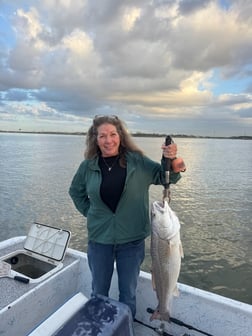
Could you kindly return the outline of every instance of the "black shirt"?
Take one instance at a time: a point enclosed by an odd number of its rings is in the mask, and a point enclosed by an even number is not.
[[[103,201],[113,212],[115,212],[123,190],[125,182],[126,176],[126,168],[121,167],[119,163],[119,156],[118,156],[106,157],[107,158],[99,157],[99,165],[101,170],[102,176],[102,180],[100,188],[100,194]]]

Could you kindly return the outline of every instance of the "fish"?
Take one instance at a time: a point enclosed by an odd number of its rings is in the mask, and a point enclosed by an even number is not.
[[[151,204],[151,243],[150,250],[152,263],[152,267],[151,271],[153,288],[156,292],[158,304],[150,319],[151,321],[156,319],[161,320],[170,321],[172,300],[173,296],[178,296],[178,290],[177,283],[180,272],[181,264],[181,260],[184,256],[182,244],[180,237],[180,222],[175,212],[170,207],[166,199],[164,202],[156,201]]]

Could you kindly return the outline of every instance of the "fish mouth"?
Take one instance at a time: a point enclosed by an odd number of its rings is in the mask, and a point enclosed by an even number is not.
[[[158,212],[164,213],[166,209],[166,202],[167,204],[166,200],[165,202],[160,201],[156,201],[152,203],[152,212],[154,215],[155,211],[160,211]]]

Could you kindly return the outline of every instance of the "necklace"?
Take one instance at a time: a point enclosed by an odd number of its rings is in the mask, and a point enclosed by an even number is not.
[[[102,157],[104,163],[108,169],[109,173],[110,172],[116,163],[118,159],[118,154],[115,159],[112,163],[112,164],[109,165],[106,161],[104,157]]]

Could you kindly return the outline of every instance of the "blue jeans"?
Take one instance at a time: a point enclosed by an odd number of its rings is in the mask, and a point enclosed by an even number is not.
[[[88,246],[88,259],[89,265],[92,275],[92,295],[100,294],[105,296],[109,296],[109,291],[114,268],[114,262],[116,262],[116,267],[118,275],[119,301],[125,303],[130,307],[133,317],[135,316],[136,310],[136,292],[137,282],[140,270],[140,267],[144,259],[145,253],[145,240],[137,240],[129,243],[113,245],[114,244],[102,244],[89,241]]]

